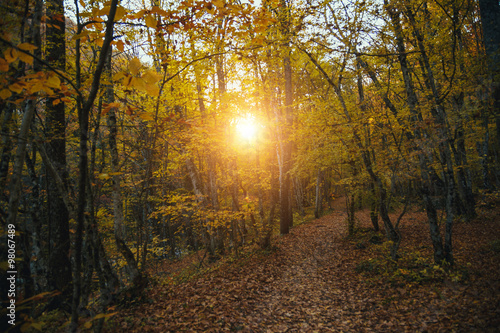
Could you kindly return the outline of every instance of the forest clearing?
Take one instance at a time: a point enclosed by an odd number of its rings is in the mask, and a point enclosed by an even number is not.
[[[498,332],[498,284],[500,160],[500,3],[496,0],[0,0],[0,318],[0,332],[214,331],[281,332],[419,331]]]

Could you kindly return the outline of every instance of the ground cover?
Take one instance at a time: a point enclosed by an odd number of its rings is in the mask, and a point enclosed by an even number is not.
[[[167,277],[158,271],[156,285],[148,291],[147,297],[130,306],[119,309],[117,314],[107,320],[105,331],[141,332],[353,332],[500,332],[500,208],[493,201],[481,206],[479,218],[471,222],[457,222],[454,229],[454,253],[456,261],[453,268],[439,267],[432,264],[432,249],[424,212],[413,209],[402,219],[401,232],[403,239],[400,250],[400,259],[396,262],[387,259],[387,246],[383,238],[369,230],[370,223],[368,211],[357,212],[358,223],[356,236],[348,237],[344,213],[339,211],[293,228],[290,234],[275,240],[273,249],[267,252],[254,249],[241,254],[239,258],[227,259],[205,270],[199,254],[191,256],[188,261],[175,264],[176,273],[166,267]],[[198,275],[182,273],[197,266],[201,266]]]

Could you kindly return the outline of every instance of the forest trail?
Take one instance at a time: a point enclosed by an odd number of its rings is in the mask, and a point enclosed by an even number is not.
[[[360,261],[374,256],[371,249],[357,248],[355,242],[346,240],[345,213],[334,213],[291,229],[290,234],[275,240],[275,250],[269,253],[256,252],[222,264],[216,270],[184,283],[151,290],[148,300],[122,311],[107,324],[108,331],[139,332],[367,332],[435,332],[439,331],[478,332],[497,332],[500,327],[499,274],[498,253],[480,254],[474,262],[471,280],[464,283],[447,281],[437,283],[396,285],[377,279],[370,280],[355,271]],[[461,224],[456,227],[456,251],[472,260],[473,255],[464,244],[474,241],[476,249],[499,235],[499,223],[493,221],[485,230],[477,231],[478,224]],[[415,212],[407,215],[402,231],[406,244],[430,255],[430,242],[426,239],[428,232],[421,220],[422,213]],[[368,225],[368,218],[361,213],[359,217],[362,224]]]

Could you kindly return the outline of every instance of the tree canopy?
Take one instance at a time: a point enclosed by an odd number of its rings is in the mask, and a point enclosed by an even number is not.
[[[340,1],[292,0],[237,1],[223,0],[147,1],[85,0],[66,2],[59,0],[16,0],[0,5],[0,213],[2,224],[2,253],[13,253],[0,258],[2,275],[12,270],[23,285],[11,299],[31,299],[40,295],[48,296],[47,309],[63,308],[72,314],[70,329],[76,332],[81,312],[97,294],[102,313],[121,294],[139,295],[151,281],[146,269],[159,260],[173,260],[202,249],[210,262],[254,244],[270,249],[275,234],[286,235],[294,225],[312,215],[318,218],[330,209],[335,198],[345,197],[349,234],[355,233],[355,209],[368,206],[374,231],[382,229],[388,243],[387,254],[396,261],[401,243],[400,222],[410,205],[425,210],[436,265],[453,265],[453,223],[475,219],[477,197],[500,187],[500,92],[498,56],[500,11],[497,1],[344,0]],[[1,287],[2,301],[9,291]]]

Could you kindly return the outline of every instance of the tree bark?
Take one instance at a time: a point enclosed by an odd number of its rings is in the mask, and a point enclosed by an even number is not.
[[[120,253],[126,260],[128,269],[131,274],[132,286],[138,293],[145,287],[147,283],[145,278],[138,267],[138,263],[129,247],[126,243],[126,232],[124,222],[124,215],[123,200],[121,192],[121,179],[119,161],[119,157],[117,141],[117,132],[118,132],[115,108],[111,107],[108,113],[109,145],[111,156],[111,170],[113,174],[112,179],[112,192],[114,219],[114,234],[117,247]],[[111,82],[106,91],[108,104],[114,103],[114,90]],[[107,58],[107,69],[110,80],[112,75],[112,52],[110,48]]]
[[[70,254],[69,213],[61,194],[58,190],[57,182],[49,173],[47,177],[49,202],[49,223],[52,229],[51,250],[49,256],[49,285],[53,288],[63,292],[61,300],[69,301],[72,280]],[[53,104],[54,98],[48,98],[46,104],[46,125],[48,141],[46,145],[46,150],[49,158],[64,182],[67,183],[66,140],[65,132],[66,124],[65,103]],[[65,18],[63,0],[51,0],[46,2],[46,14],[48,18],[46,34],[46,59],[49,64],[64,73],[66,65]],[[59,304],[53,304],[54,307],[59,307]]]

